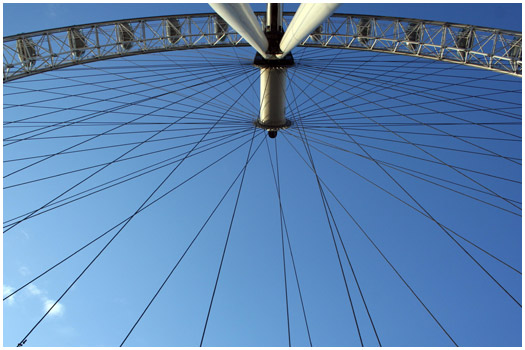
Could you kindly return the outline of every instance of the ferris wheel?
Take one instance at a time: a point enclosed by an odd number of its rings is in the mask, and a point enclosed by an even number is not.
[[[266,12],[253,12],[248,4],[212,4],[215,13],[160,16],[84,24],[4,37],[4,326],[5,346],[437,346],[519,346],[521,339],[521,116],[522,34],[515,31],[418,19],[337,13],[336,4],[302,4],[295,13],[283,11],[282,4],[268,4]]]

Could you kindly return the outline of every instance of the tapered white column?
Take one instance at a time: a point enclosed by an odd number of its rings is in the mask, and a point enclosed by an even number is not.
[[[211,3],[209,4],[218,15],[219,15],[254,48],[265,58],[269,58],[266,52],[268,48],[268,41],[250,5],[245,3]]]
[[[258,122],[263,126],[268,127],[282,127],[286,125],[285,110],[286,98],[285,94],[286,84],[286,68],[260,68],[260,114]]]
[[[301,4],[289,25],[280,43],[280,47],[282,54],[276,56],[279,58],[283,57],[287,54],[309,35],[327,18],[332,14],[339,5],[340,4],[318,3],[306,3]]]

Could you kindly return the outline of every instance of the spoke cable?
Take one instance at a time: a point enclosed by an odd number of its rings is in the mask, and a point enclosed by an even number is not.
[[[234,180],[230,185],[201,227],[195,236],[185,250],[164,280],[151,299],[136,321],[123,340],[120,345],[121,348],[138,324],[163,288],[177,268],[192,246],[220,206],[241,175],[243,174],[249,162],[257,152],[261,145],[264,140],[263,138],[255,150],[250,156],[247,162],[241,169],[238,173]]]
[[[234,220],[242,189],[247,168],[248,161],[249,161],[253,143],[255,137],[255,133],[257,129],[254,126],[254,130],[251,141],[241,179],[232,215],[230,222],[228,231],[223,249],[218,271],[209,306],[203,330],[202,336],[200,342],[200,347],[202,347],[204,340],[212,308],[213,303],[217,288],[226,252],[229,240],[233,225]]]
[[[498,282],[493,275],[489,272],[465,249],[462,244],[457,241],[444,227],[441,223],[436,220],[404,187],[378,162],[374,160],[374,162],[395,184],[417,204],[440,229],[460,248],[463,253],[464,253],[504,292],[521,308],[521,304]],[[359,147],[368,157],[372,158],[370,154],[358,143],[356,143]],[[347,134],[347,136],[355,142],[355,140],[352,136]],[[517,207],[515,204],[509,201],[505,201],[514,206]],[[336,121],[332,120],[336,125],[338,125]],[[330,117],[327,113],[327,117],[330,118]],[[433,157],[437,159],[439,158]],[[499,196],[499,194],[498,197],[503,198]]]
[[[98,258],[114,240],[124,229],[129,223],[149,201],[154,195],[180,166],[186,158],[183,158],[180,163],[177,164],[163,180],[138,208],[125,222],[122,226],[91,261],[62,294],[46,312],[19,343],[18,346],[21,346],[26,343],[28,337],[67,293],[89,268]],[[186,154],[189,156],[197,146],[197,144]],[[207,134],[201,137],[201,141],[206,138]],[[216,125],[222,120],[218,119]],[[253,144],[253,135],[252,140],[250,146]],[[213,128],[213,125],[209,130],[210,132]],[[255,128],[254,131],[255,134]]]

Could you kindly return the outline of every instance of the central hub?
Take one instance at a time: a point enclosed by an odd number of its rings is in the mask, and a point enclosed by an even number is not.
[[[267,129],[273,129],[277,130],[286,126],[287,122],[285,117],[286,95],[285,93],[286,89],[287,69],[284,67],[260,67],[260,112],[257,124]]]
[[[268,130],[268,135],[272,138],[276,137],[278,130],[287,128],[291,126],[291,122],[285,118],[287,68],[290,64],[290,60],[263,60],[261,56],[262,62],[258,65],[260,69],[260,110],[259,117],[255,122],[256,126],[263,129]],[[291,62],[293,65],[293,59],[290,55]]]

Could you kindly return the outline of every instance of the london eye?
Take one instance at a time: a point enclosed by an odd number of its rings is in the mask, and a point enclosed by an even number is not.
[[[4,36],[3,132],[4,236],[4,346],[521,346],[521,223],[522,37],[520,23],[506,22],[483,25],[474,11],[462,21],[439,20],[432,16],[355,14],[351,5],[313,4],[300,5],[262,4],[227,4],[197,5],[194,13],[174,10],[170,14],[98,20],[97,4],[86,22],[21,30]],[[443,5],[452,10],[482,5]]]

